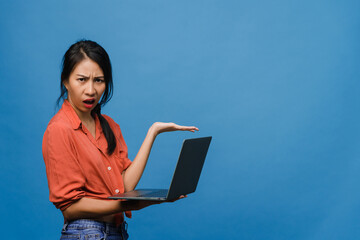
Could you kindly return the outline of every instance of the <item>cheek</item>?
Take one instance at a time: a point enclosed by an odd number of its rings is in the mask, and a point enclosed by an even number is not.
[[[80,97],[78,96],[81,96],[82,89],[81,86],[79,86],[75,84],[69,84],[67,89],[68,93],[69,96],[70,94],[73,99]]]
[[[98,92],[99,92],[99,94],[101,97],[104,92],[106,88],[105,84],[104,86],[101,86]]]

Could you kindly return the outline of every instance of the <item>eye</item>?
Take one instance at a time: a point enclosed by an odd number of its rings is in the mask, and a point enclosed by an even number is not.
[[[100,83],[102,83],[106,81],[100,78],[95,78],[95,80],[94,78],[95,82]]]
[[[77,80],[81,82],[85,81],[85,78],[78,78]]]

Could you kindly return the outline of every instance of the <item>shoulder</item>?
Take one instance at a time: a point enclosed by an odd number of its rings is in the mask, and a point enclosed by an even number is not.
[[[111,128],[120,128],[118,124],[110,117],[108,115],[102,114],[102,116],[106,119],[109,124]]]
[[[45,135],[52,134],[60,136],[65,134],[67,135],[73,131],[73,127],[71,123],[68,118],[59,112],[58,112],[49,122],[45,131]]]
[[[105,114],[101,114],[109,123],[116,124],[116,122],[109,116]]]
[[[71,124],[66,121],[62,121],[55,116],[51,120],[48,125],[43,136],[42,146],[44,159],[49,157],[49,154],[53,154],[60,155],[67,151],[69,147],[74,145],[74,130],[71,125]]]
[[[121,130],[121,129],[118,123],[117,123],[110,117],[104,114],[101,115],[106,119],[109,124],[109,125],[116,135],[120,136],[122,135]]]

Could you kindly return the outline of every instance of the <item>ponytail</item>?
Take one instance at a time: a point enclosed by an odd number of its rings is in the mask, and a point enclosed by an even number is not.
[[[101,114],[101,105],[99,104],[97,104],[95,108],[92,111],[93,116],[95,114],[98,116],[102,130],[106,139],[108,144],[107,152],[110,156],[113,153],[116,147],[116,141],[115,136],[108,122]]]

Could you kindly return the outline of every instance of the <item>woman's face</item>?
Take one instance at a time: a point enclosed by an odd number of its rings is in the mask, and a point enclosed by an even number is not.
[[[68,94],[68,100],[73,107],[80,118],[89,114],[99,101],[106,87],[103,71],[97,63],[88,58],[86,58],[77,64],[72,72],[69,77],[68,81],[64,82],[64,86],[66,87]]]

